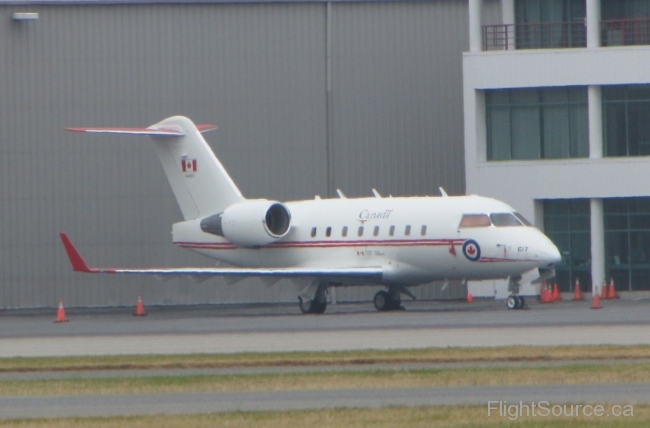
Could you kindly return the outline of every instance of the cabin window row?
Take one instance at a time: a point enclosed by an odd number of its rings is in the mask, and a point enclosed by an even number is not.
[[[357,237],[363,237],[365,232],[365,226],[359,226],[357,230]],[[379,236],[380,230],[380,226],[374,226],[372,229],[372,235],[375,237]],[[346,238],[349,230],[348,226],[343,226],[341,230],[341,237]],[[404,228],[404,236],[411,236],[411,225],[406,225]],[[420,228],[420,236],[426,236],[427,230],[427,226],[423,224]],[[325,237],[332,237],[332,227],[325,227]],[[389,228],[389,236],[395,236],[396,226],[392,224]],[[314,238],[318,235],[318,227],[312,227],[311,232],[311,237]]]

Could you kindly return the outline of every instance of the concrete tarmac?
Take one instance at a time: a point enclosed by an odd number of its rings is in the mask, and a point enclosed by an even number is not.
[[[650,344],[650,300],[603,301],[603,310],[591,310],[589,302],[562,302],[546,305],[530,302],[528,310],[507,310],[501,301],[483,301],[470,304],[462,302],[405,302],[406,311],[379,313],[369,304],[343,305],[330,306],[325,315],[301,315],[296,306],[165,308],[150,308],[148,317],[134,317],[126,309],[68,311],[69,323],[53,324],[55,310],[50,314],[39,313],[5,312],[0,317],[0,357],[147,354],[170,354],[304,351],[335,351],[373,349],[407,349],[437,347],[486,347],[520,345],[540,346],[551,345],[619,345]]]

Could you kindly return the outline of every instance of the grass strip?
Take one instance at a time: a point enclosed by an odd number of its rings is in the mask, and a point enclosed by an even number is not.
[[[353,428],[371,427],[376,428],[392,428],[397,427],[428,428],[433,426],[444,428],[497,427],[553,428],[558,427],[625,427],[638,428],[650,426],[650,405],[634,405],[634,416],[624,417],[602,416],[545,417],[537,416],[522,417],[516,420],[510,420],[495,413],[488,417],[487,406],[429,407],[392,407],[377,409],[343,409],[296,411],[256,412],[240,412],[194,415],[168,415],[96,418],[66,418],[46,419],[0,420],[0,428],[33,428],[37,427],[58,428],[77,428],[91,426],[95,428],[185,428],[189,426],[197,428],[227,427],[232,428],[282,428],[286,427]],[[610,406],[605,406],[605,414],[612,414]]]
[[[295,390],[402,388],[415,387],[484,386],[619,383],[650,382],[650,363],[602,364],[579,363],[561,366],[519,367],[418,369],[412,370],[389,370],[256,374],[234,375],[192,375],[115,378],[78,378],[55,380],[3,381],[0,384],[0,396],[133,394],[252,391]]]
[[[473,362],[516,361],[548,361],[641,359],[650,358],[650,345],[641,346],[569,346],[547,347],[521,346],[494,348],[441,348],[411,350],[320,352],[252,353],[226,354],[162,355],[147,355],[27,358],[10,358],[0,359],[0,372],[59,371],[90,370],[203,368],[251,367],[262,366],[356,365],[361,364]]]

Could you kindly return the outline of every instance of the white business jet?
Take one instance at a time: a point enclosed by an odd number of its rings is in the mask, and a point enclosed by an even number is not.
[[[348,199],[339,191],[339,198],[281,202],[263,199],[245,199],[200,133],[217,128],[212,125],[196,125],[186,117],[174,116],[147,128],[67,128],[79,132],[147,135],[151,137],[165,172],[185,220],[173,225],[173,243],[226,263],[231,267],[184,268],[94,268],[88,266],[68,237],[62,233],[61,237],[74,271],[90,273],[188,275],[199,281],[214,276],[224,276],[233,283],[246,277],[260,277],[270,285],[286,277],[296,283],[300,308],[303,313],[324,313],[327,303],[326,292],[329,287],[352,285],[381,285],[387,288],[376,293],[373,304],[380,311],[399,309],[401,293],[414,298],[408,287],[435,281],[509,279],[508,308],[515,309],[524,306],[524,298],[518,296],[522,274],[534,270],[540,280],[554,275],[554,264],[560,261],[558,249],[547,237],[507,204],[494,199],[476,196],[449,196],[441,189],[442,197],[383,197],[373,188],[374,197]]]

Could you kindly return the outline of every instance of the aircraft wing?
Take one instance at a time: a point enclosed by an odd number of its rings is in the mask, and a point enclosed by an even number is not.
[[[89,267],[69,238],[65,233],[60,233],[60,236],[74,271],[88,273],[135,274],[170,275],[190,275],[195,276],[199,275],[222,276],[239,276],[291,278],[317,278],[375,280],[381,280],[383,273],[383,268],[379,266],[375,267],[324,268],[307,268],[303,267],[283,268],[155,268],[105,268]]]

